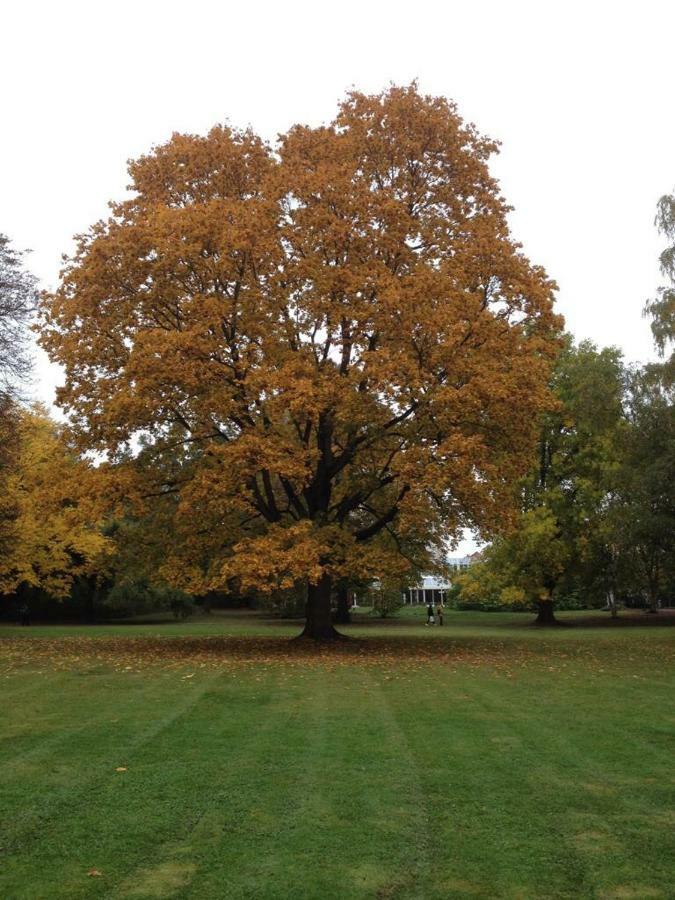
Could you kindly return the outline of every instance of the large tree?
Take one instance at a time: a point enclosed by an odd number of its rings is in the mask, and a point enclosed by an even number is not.
[[[10,474],[16,464],[19,444],[18,425],[20,410],[17,404],[9,397],[0,395],[0,558],[7,557],[14,543],[16,528],[17,507],[14,498],[9,491],[9,482]]]
[[[609,524],[609,513],[616,488],[616,474],[620,456],[620,436],[624,422],[623,399],[626,377],[620,350],[612,347],[599,349],[591,341],[581,341],[577,347],[570,344],[559,357],[552,381],[552,388],[559,402],[558,410],[546,416],[539,443],[537,464],[526,490],[526,503],[529,508],[546,507],[557,522],[557,539],[565,548],[566,566],[551,569],[546,582],[549,599],[539,602],[538,621],[543,625],[553,620],[553,604],[556,593],[582,593],[587,603],[612,596],[614,585],[614,553]]]
[[[293,127],[273,150],[250,131],[216,127],[205,137],[180,134],[130,165],[132,197],[112,206],[112,214],[82,237],[57,292],[44,300],[42,343],[67,374],[57,398],[71,418],[83,449],[106,452],[114,464],[141,436],[146,446],[144,465],[136,469],[138,495],[174,493],[176,515],[193,528],[192,590],[216,589],[233,577],[258,589],[305,580],[309,585],[305,634],[318,639],[336,637],[330,618],[330,587],[337,579],[378,576],[398,564],[396,541],[377,540],[384,530],[404,539],[422,524],[436,539],[471,524],[491,533],[512,512],[512,487],[527,466],[540,412],[550,403],[546,382],[560,324],[552,309],[552,285],[541,268],[532,266],[508,233],[506,205],[486,164],[497,146],[463,123],[451,101],[420,95],[412,85],[372,96],[351,92],[328,127]],[[158,461],[177,442],[189,448],[189,465],[168,482]]]
[[[622,403],[626,378],[620,352],[614,347],[600,350],[587,340],[575,347],[570,338],[555,366],[550,384],[558,405],[544,417],[532,473],[523,481],[522,512],[511,535],[499,537],[483,555],[483,560],[461,578],[462,593],[472,599],[480,597],[496,602],[533,604],[537,610],[537,625],[555,625],[554,606],[559,594],[581,593],[586,601],[614,598],[618,543],[615,528],[618,476],[622,461],[622,437],[625,424]]]
[[[0,233],[0,402],[21,392],[21,387],[30,372],[31,362],[30,354],[29,325],[36,306],[36,280],[25,267],[24,254],[12,248],[8,237]]]
[[[616,490],[611,509],[613,540],[620,554],[620,578],[627,593],[642,593],[652,611],[656,611],[664,599],[671,600],[675,582],[675,407],[672,401],[672,394],[660,379],[654,379],[652,366],[631,372],[627,400],[627,423],[621,436],[620,449],[621,463],[616,474]]]
[[[8,479],[11,466],[15,463],[18,446],[18,426],[20,411],[17,402],[22,395],[31,366],[29,325],[36,307],[36,279],[25,269],[23,253],[12,248],[8,237],[0,233],[0,557],[8,555],[12,544],[17,508],[8,491]]]
[[[656,298],[648,301],[645,307],[645,314],[651,318],[651,327],[657,349],[664,360],[659,373],[666,384],[672,387],[675,383],[675,352],[673,348],[675,341],[675,193],[662,196],[657,205],[656,225],[661,234],[667,239],[667,245],[659,256],[660,267],[667,283],[659,289]]]

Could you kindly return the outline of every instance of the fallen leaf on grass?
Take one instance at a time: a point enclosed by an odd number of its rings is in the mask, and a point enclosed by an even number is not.
[[[127,767],[117,767],[115,771],[118,772],[125,772],[127,771]]]
[[[87,873],[88,876],[93,877],[100,877],[102,876],[102,872],[95,868],[91,868]]]
[[[577,677],[593,670],[595,677],[606,677],[607,665],[586,648],[552,647],[538,648],[534,643],[494,641],[470,638],[453,640],[450,647],[445,641],[400,637],[357,638],[325,648],[297,644],[282,637],[112,637],[90,638],[75,636],[55,639],[9,638],[0,640],[0,677],[25,671],[28,664],[33,674],[48,674],[53,671],[78,671],[85,667],[109,667],[113,673],[138,673],[153,668],[175,673],[186,680],[186,684],[196,683],[195,670],[219,669],[233,679],[238,679],[240,670],[253,669],[260,681],[266,680],[268,671],[278,672],[279,665],[303,681],[316,669],[329,670],[356,665],[367,667],[384,677],[394,674],[405,677],[424,671],[427,665],[440,665],[452,672],[467,668],[488,670],[503,677],[517,670],[530,669]],[[661,667],[673,658],[675,644],[653,646],[651,657]],[[603,651],[611,655],[611,660],[625,664],[626,658],[621,647],[608,645]],[[566,665],[584,666],[582,671],[562,670],[559,661],[564,657]],[[262,664],[272,667],[263,669],[266,678],[260,678]],[[633,678],[643,680],[645,676],[633,672]]]

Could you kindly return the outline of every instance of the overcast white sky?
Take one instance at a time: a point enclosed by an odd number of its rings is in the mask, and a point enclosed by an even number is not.
[[[56,285],[61,253],[72,248],[71,237],[105,214],[107,200],[121,197],[128,181],[124,163],[177,131],[203,132],[217,122],[248,125],[269,139],[298,121],[315,124],[332,119],[338,100],[350,85],[370,92],[417,78],[423,91],[455,98],[462,115],[504,145],[493,167],[513,207],[512,228],[532,260],[543,265],[560,286],[559,307],[574,335],[621,346],[629,360],[652,356],[650,330],[640,311],[659,283],[657,258],[661,244],[653,224],[657,197],[675,187],[675,118],[673,111],[675,4],[672,0],[632,2],[452,2],[373,0],[325,2],[264,2],[117,0],[113,3],[26,0],[3,5],[0,41],[0,74],[3,91],[0,149],[0,228],[20,246],[34,249],[29,263],[46,288]],[[50,400],[56,375],[42,360],[38,368],[37,396]]]

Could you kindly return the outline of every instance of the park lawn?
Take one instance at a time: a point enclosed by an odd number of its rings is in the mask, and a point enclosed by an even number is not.
[[[127,619],[90,624],[48,623],[33,623],[28,630],[13,622],[0,622],[0,639],[8,637],[68,637],[79,636],[91,638],[118,636],[122,637],[183,636],[268,636],[272,634],[293,637],[302,629],[300,620],[279,619],[264,612],[244,610],[215,610],[208,615],[199,614],[178,622],[169,613],[163,612]],[[534,622],[534,612],[483,612],[459,611],[446,609],[443,628],[466,637],[503,637],[506,630],[513,637],[517,632],[521,639],[541,640],[542,631],[527,628]],[[426,605],[403,606],[393,617],[382,619],[371,615],[369,607],[360,607],[355,614],[355,623],[347,629],[352,636],[384,636],[393,634],[418,638],[440,636],[439,628],[424,628],[426,621]],[[608,624],[605,636],[623,631],[620,627],[614,628],[608,614],[592,610],[558,612],[557,616],[564,623],[575,623],[575,639],[597,638],[597,620],[606,620]],[[619,618],[618,625],[627,620],[657,625],[657,619],[651,621],[640,611],[624,611]],[[562,634],[552,630],[548,636],[554,640]],[[592,627],[585,627],[585,622],[592,623]],[[668,610],[661,620],[668,617]]]
[[[675,627],[578,627],[545,632],[525,627],[522,616],[454,613],[442,629],[407,623],[357,624],[349,629],[355,640],[320,652],[287,641],[297,627],[239,615],[195,623],[0,629],[0,681],[4,693],[0,731],[0,897],[12,900],[55,898],[430,898],[673,898],[675,778],[673,774]]]

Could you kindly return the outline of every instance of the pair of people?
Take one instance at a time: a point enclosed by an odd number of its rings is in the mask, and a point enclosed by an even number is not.
[[[427,625],[434,625],[437,619],[439,625],[443,625],[443,614],[444,608],[441,603],[437,604],[436,609],[434,614],[434,607],[432,603],[427,604]]]

